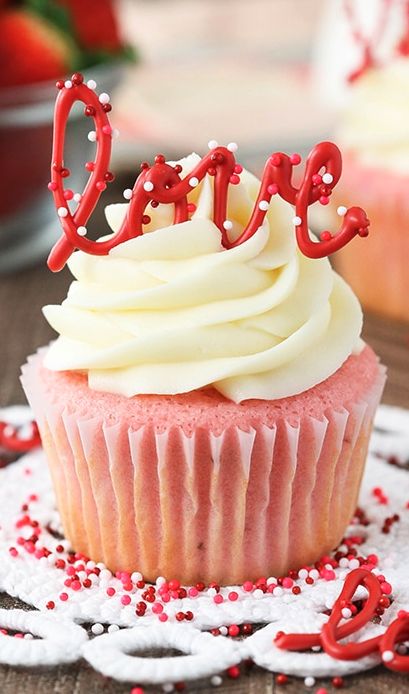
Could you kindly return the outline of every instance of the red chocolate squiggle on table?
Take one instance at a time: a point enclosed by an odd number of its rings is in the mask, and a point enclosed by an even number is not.
[[[107,95],[97,96],[92,88],[84,84],[82,75],[76,73],[70,81],[56,83],[60,91],[56,102],[52,168],[52,178],[49,187],[52,192],[64,233],[52,250],[48,259],[50,270],[57,271],[62,269],[75,248],[96,255],[105,255],[118,244],[143,234],[143,225],[151,222],[145,208],[166,204],[174,204],[174,224],[189,220],[191,207],[188,203],[188,195],[208,174],[214,178],[213,195],[213,221],[220,231],[223,246],[227,249],[235,247],[251,238],[263,224],[272,196],[278,194],[295,207],[294,225],[299,249],[310,258],[322,258],[344,247],[355,235],[367,236],[369,223],[364,211],[360,207],[338,208],[344,219],[338,234],[332,235],[328,230],[322,233],[319,241],[311,238],[308,226],[308,207],[318,201],[325,206],[342,172],[342,161],[340,151],[332,142],[322,142],[314,147],[307,159],[304,176],[298,189],[292,184],[293,168],[302,161],[298,153],[290,156],[283,153],[275,153],[267,161],[262,178],[260,190],[247,226],[237,240],[231,241],[227,235],[232,223],[226,218],[227,212],[229,184],[240,184],[241,165],[237,164],[233,153],[238,147],[233,143],[225,147],[209,142],[211,150],[186,177],[181,178],[182,168],[179,164],[173,166],[166,163],[164,155],[157,155],[152,166],[144,162],[132,191],[125,191],[130,202],[126,216],[119,231],[104,242],[96,242],[85,238],[87,223],[106,184],[113,179],[113,174],[108,170],[111,150],[112,129],[107,116],[110,106]],[[86,167],[91,173],[83,194],[79,195],[64,189],[64,180],[70,173],[64,166],[64,139],[66,123],[72,106],[78,99],[85,104],[85,115],[94,118],[96,130],[92,137],[97,143],[95,162],[87,162]],[[69,209],[68,202],[73,197],[78,203],[74,213]]]
[[[341,592],[334,604],[329,619],[323,626],[320,633],[290,633],[278,632],[274,640],[274,645],[285,650],[298,651],[310,649],[320,645],[326,653],[335,659],[346,660],[356,660],[376,652],[380,651],[383,663],[392,670],[409,673],[409,655],[402,655],[395,652],[395,644],[409,639],[409,613],[402,614],[393,622],[389,626],[383,635],[371,638],[364,641],[344,644],[339,644],[340,640],[356,632],[368,623],[376,613],[382,594],[382,590],[377,577],[366,569],[355,569],[348,574]],[[352,599],[359,584],[363,586],[368,590],[368,597],[362,610],[343,624],[338,625],[343,617],[342,612],[343,606]]]

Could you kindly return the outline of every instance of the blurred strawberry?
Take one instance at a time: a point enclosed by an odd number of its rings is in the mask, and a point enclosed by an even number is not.
[[[73,28],[80,44],[87,50],[108,52],[109,53],[117,53],[121,51],[124,46],[119,33],[119,29],[114,7],[115,3],[111,0],[57,0],[58,4],[62,5],[68,10]]]
[[[69,41],[49,22],[23,9],[7,10],[0,13],[0,87],[21,85],[50,80],[56,77],[62,76],[70,70],[72,59],[72,47]]]

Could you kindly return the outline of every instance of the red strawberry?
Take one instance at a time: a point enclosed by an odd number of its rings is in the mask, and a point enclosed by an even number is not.
[[[62,76],[69,71],[71,60],[71,46],[58,30],[48,22],[24,10],[6,10],[0,14],[0,87],[21,85],[50,80],[56,77]]]
[[[124,45],[120,37],[118,25],[112,0],[58,0],[58,3],[68,9],[76,36],[80,44],[85,48],[89,50],[104,51],[111,53],[119,52]]]

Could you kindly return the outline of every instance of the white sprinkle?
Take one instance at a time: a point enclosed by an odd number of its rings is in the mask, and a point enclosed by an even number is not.
[[[99,623],[96,623],[92,625],[91,630],[94,635],[101,635],[104,631],[104,627],[103,625]]]
[[[304,579],[308,577],[308,571],[305,569],[300,569],[298,573],[298,577],[301,579]]]
[[[312,569],[309,573],[310,577],[314,580],[318,579],[319,577],[319,573],[317,569]]]
[[[208,596],[211,597],[215,597],[215,596],[217,593],[216,589],[214,588],[209,588],[207,592]]]
[[[215,140],[210,140],[208,143],[208,147],[210,150],[214,149],[218,147],[218,142]]]
[[[259,588],[258,588],[254,590],[252,595],[255,599],[259,599],[263,598],[264,594],[263,591]]]
[[[99,101],[101,104],[105,104],[109,103],[110,99],[110,98],[109,94],[105,93],[101,93],[99,97]]]
[[[321,646],[317,645],[318,646],[312,646],[311,649],[313,652],[320,652],[321,650]]]
[[[349,568],[352,569],[356,569],[360,567],[360,563],[358,559],[353,559],[349,560]]]
[[[143,189],[148,192],[151,192],[154,188],[154,184],[150,181],[146,181],[143,185]]]
[[[345,568],[349,567],[349,561],[346,557],[342,557],[339,561],[339,565],[341,568]]]
[[[87,81],[87,87],[94,90],[96,88],[97,84],[93,79],[91,79]]]
[[[293,221],[294,226],[300,226],[302,224],[302,220],[301,217],[297,216],[295,216],[292,221]]]
[[[334,567],[330,564],[329,563],[325,564],[325,569],[330,570],[334,569],[332,568]]]
[[[219,630],[221,634],[221,635],[226,636],[228,632],[228,631],[227,627],[223,626],[219,628]]]
[[[227,145],[227,149],[231,152],[234,152],[238,150],[238,146],[237,143],[233,142],[232,142]]]
[[[192,187],[196,187],[199,183],[199,181],[197,177],[191,177],[189,180],[189,185]]]
[[[282,587],[280,586],[276,586],[273,590],[273,595],[278,597],[283,595],[284,591]]]
[[[87,228],[84,226],[79,226],[77,229],[77,234],[81,236],[85,236],[87,233]]]
[[[113,139],[117,139],[119,137],[120,133],[118,129],[116,128],[115,127],[112,131],[112,137]]]
[[[75,193],[73,196],[73,200],[78,203],[79,202],[81,201],[82,197],[83,196],[79,193]]]
[[[13,426],[9,424],[4,428],[3,433],[6,437],[13,436],[15,432],[15,430]],[[61,208],[64,209],[66,208]]]
[[[215,675],[211,677],[210,681],[212,685],[213,686],[217,687],[221,685],[223,680],[222,681],[222,677],[219,675]]]
[[[342,617],[345,619],[350,619],[352,616],[352,611],[348,608],[343,608],[341,611]]]
[[[143,577],[141,573],[139,572],[134,572],[131,574],[131,578],[132,582],[136,583],[139,581],[143,580]]]
[[[27,633],[24,635],[24,639],[28,640],[32,640],[34,638],[32,633]]]
[[[233,226],[233,224],[230,220],[226,220],[223,222],[223,226],[225,230],[231,230]]]
[[[324,175],[323,173],[322,179],[323,183],[327,184],[331,184],[333,181],[333,176],[329,173],[325,173]]]
[[[116,624],[112,624],[108,626],[108,630],[107,628],[108,633],[113,633],[119,631],[119,626]]]
[[[382,659],[384,662],[388,662],[392,661],[394,657],[394,653],[392,651],[388,650],[382,653]]]
[[[128,188],[123,191],[123,196],[126,200],[130,200],[132,197],[132,189],[131,189]]]
[[[313,687],[315,684],[315,678],[311,676],[309,676],[304,679],[304,685],[307,687]]]
[[[95,131],[90,131],[87,136],[89,141],[91,142],[95,142],[97,138],[96,133]]]
[[[166,583],[166,578],[162,576],[160,576],[156,578],[156,586],[160,587],[161,586],[165,583]]]
[[[345,206],[339,206],[337,209],[337,213],[339,216],[343,216],[345,215],[347,211],[347,207]]]
[[[163,692],[168,693],[173,692],[174,690],[174,685],[170,683],[166,683],[162,685],[162,688]]]
[[[68,89],[72,88],[73,84],[71,80],[66,80],[64,84],[64,86]]]
[[[264,200],[261,200],[258,206],[260,210],[265,211],[267,211],[269,207],[269,205],[268,201]]]
[[[275,584],[277,581],[276,577],[271,576],[267,578],[266,584],[268,585]]]
[[[63,207],[59,207],[57,211],[58,216],[62,218],[66,217],[68,215],[68,211],[67,208]]]

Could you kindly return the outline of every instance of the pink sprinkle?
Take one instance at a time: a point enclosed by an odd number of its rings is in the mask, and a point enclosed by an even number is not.
[[[108,587],[106,591],[107,595],[110,597],[114,596],[116,592],[114,587]]]
[[[285,577],[282,581],[282,586],[285,588],[290,588],[294,585],[294,581],[289,577]]]
[[[51,191],[55,191],[57,188],[57,183],[55,182],[49,182],[47,188]]]
[[[162,622],[166,622],[168,620],[168,616],[167,614],[163,612],[164,613],[159,614],[158,619]]]
[[[61,593],[59,597],[61,601],[67,601],[69,598],[68,594],[64,592],[62,593]]]
[[[38,560],[39,559],[45,556],[44,549],[40,549],[35,551],[35,556]]]
[[[180,583],[178,580],[174,579],[173,579],[168,582],[170,592],[171,591],[177,591],[180,587]]]
[[[319,174],[314,174],[312,177],[312,181],[314,185],[318,185],[322,183],[322,176]]]
[[[223,596],[219,593],[220,594],[217,594],[213,597],[213,601],[217,604],[221,604],[224,600]]]
[[[112,133],[112,128],[110,126],[106,125],[105,124],[102,128],[102,132],[107,135],[111,135]]]
[[[72,199],[74,194],[72,190],[68,189],[66,190],[65,190],[63,195],[65,200],[70,200]]]
[[[275,183],[273,183],[268,186],[267,190],[270,195],[274,195],[278,193],[278,185]]]
[[[167,603],[170,601],[171,597],[169,593],[166,593],[161,596],[162,602]]]
[[[230,591],[228,595],[228,599],[231,601],[237,601],[239,596],[237,592],[235,591]]]
[[[101,192],[105,190],[107,186],[105,185],[107,184],[102,181],[98,181],[95,185],[96,185],[97,190],[101,191]]]
[[[10,547],[9,550],[10,555],[13,557],[17,557],[18,555],[18,550],[14,547]]]
[[[21,633],[17,633],[13,635],[15,636],[13,637],[18,638],[24,638],[24,634]]]
[[[130,604],[131,602],[131,597],[128,595],[123,595],[121,598],[121,604],[125,606]]]
[[[197,596],[199,592],[195,587],[192,587],[188,589],[188,593],[189,597],[193,597],[191,598],[197,597]]]
[[[392,593],[392,588],[391,584],[385,581],[379,584],[382,591],[385,595],[388,595]]]
[[[327,196],[322,196],[319,198],[319,202],[322,204],[320,205],[327,205],[329,202],[329,197]]]
[[[152,612],[155,614],[159,614],[163,612],[163,608],[164,609],[162,604],[158,602],[154,602],[152,606]]]
[[[236,185],[240,183],[240,179],[239,175],[235,174],[232,174],[230,177],[230,183],[233,183],[231,184]]]
[[[32,554],[35,552],[35,546],[33,542],[29,541],[26,541],[24,545],[25,550],[29,553]]]
[[[315,694],[328,694],[328,690],[325,688],[318,688],[320,689],[316,690]]]
[[[297,153],[295,153],[290,156],[290,162],[295,165],[296,165],[300,164],[301,160],[301,156]]]
[[[71,584],[71,588],[72,590],[77,591],[81,590],[81,584],[79,580],[73,580]]]
[[[145,690],[143,688],[139,687],[133,687],[131,690],[130,694],[144,694]]]
[[[66,571],[67,575],[72,577],[73,576],[76,574],[76,568],[73,566],[71,565],[67,567]]]
[[[322,576],[326,581],[330,581],[335,579],[336,577],[336,575],[334,571],[332,570],[327,570],[327,569],[322,572]]]
[[[253,589],[253,583],[250,581],[246,581],[242,584],[243,589],[247,592],[251,592]]]
[[[239,164],[236,164],[234,168],[234,172],[237,174],[241,174],[243,170],[243,166]]]

